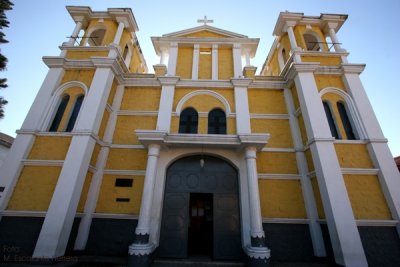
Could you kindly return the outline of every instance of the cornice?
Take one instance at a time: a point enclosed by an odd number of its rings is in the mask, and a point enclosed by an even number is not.
[[[210,87],[217,88],[231,88],[233,87],[231,82],[227,80],[199,80],[181,79],[183,80],[179,80],[176,86],[179,87],[189,87],[206,88]]]
[[[166,86],[170,85],[175,86],[178,82],[180,78],[179,76],[161,76],[157,77],[157,78],[161,84],[162,86]]]
[[[342,73],[345,74],[351,73],[356,74],[361,74],[364,70],[366,66],[365,64],[342,64],[341,67]]]
[[[231,80],[231,84],[232,83],[234,87],[247,87],[251,84],[253,80],[252,79],[244,78],[232,78]]]
[[[303,63],[292,63],[286,73],[284,73],[284,78],[285,76],[286,80],[293,80],[295,76],[299,73],[314,72],[317,70],[320,65],[320,63],[310,62],[305,62]]]

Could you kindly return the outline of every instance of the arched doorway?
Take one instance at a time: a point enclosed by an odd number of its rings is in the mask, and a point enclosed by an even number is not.
[[[178,258],[186,258],[192,256],[206,256],[216,260],[226,260],[241,259],[243,255],[241,243],[239,196],[237,171],[234,167],[222,159],[214,157],[197,155],[179,159],[168,168],[166,178],[159,247],[158,252],[159,257]]]

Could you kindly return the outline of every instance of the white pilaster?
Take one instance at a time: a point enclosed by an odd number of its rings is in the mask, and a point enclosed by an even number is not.
[[[86,96],[76,123],[73,133],[81,133],[78,135],[74,135],[69,148],[55,189],[33,254],[33,258],[54,258],[64,255],[78,204],[94,147],[95,141],[91,134],[97,134],[100,126],[101,118],[102,118],[114,75],[111,69],[103,67],[96,70],[89,92]]]
[[[329,127],[324,111],[322,103],[310,64],[304,65],[293,65],[296,70],[295,82],[309,142],[310,150],[311,150],[317,178],[325,213],[332,245],[336,263],[345,266],[368,266],[354,217],[339,163],[336,157],[332,157],[336,153]]]
[[[251,81],[252,80],[246,79],[233,79],[232,82],[234,86],[235,105],[236,113],[236,122],[237,134],[247,134],[251,133],[250,118],[247,88]]]
[[[233,56],[234,78],[240,78],[242,75],[242,68],[241,49],[241,45],[236,43],[233,46]]]
[[[260,202],[258,180],[256,161],[256,147],[247,147],[245,152],[246,154],[247,178],[248,178],[249,191],[250,217],[250,233],[251,237],[257,238],[261,238],[265,237],[264,232],[262,225],[262,220]]]
[[[173,104],[174,94],[175,90],[175,86],[179,78],[173,77],[158,77],[162,85],[162,89],[161,93],[160,102],[157,121],[157,125],[156,129],[168,132],[170,131],[171,120]]]
[[[212,80],[218,80],[218,67],[219,69],[218,62],[218,46],[219,45],[215,44],[213,45],[212,46]]]
[[[284,93],[286,105],[288,109],[289,117],[289,121],[294,144],[296,152],[296,158],[297,164],[301,178],[301,183],[303,195],[307,216],[309,220],[309,228],[314,251],[314,255],[318,257],[326,257],[326,252],[324,242],[320,226],[318,222],[318,214],[311,182],[308,176],[309,171],[305,154],[303,151],[303,146],[298,120],[295,114],[295,110],[293,98],[290,89],[284,88]]]
[[[176,72],[176,68],[178,53],[178,44],[175,42],[174,42],[170,44],[169,53],[169,59],[168,63],[167,76],[175,76]]]
[[[198,79],[199,63],[199,50],[200,46],[199,44],[195,44],[194,46],[193,53],[192,74],[192,78],[193,80],[197,80]]]
[[[148,157],[143,191],[140,211],[138,223],[137,227],[134,234],[141,235],[149,235],[150,231],[151,213],[153,194],[156,175],[157,164],[160,152],[160,145],[156,144],[151,144],[148,148]]]
[[[363,68],[353,69],[349,66],[344,66],[344,72],[343,79],[356,107],[358,110],[369,141],[368,150],[376,168],[379,168],[379,178],[381,186],[392,215],[393,219],[399,221],[400,217],[400,194],[398,194],[398,190],[400,187],[400,175],[396,166],[394,160],[375,114],[361,81],[359,75]],[[397,225],[397,230],[400,236],[400,222]]]
[[[51,201],[33,254],[33,258],[56,258],[64,255],[67,244],[74,219],[81,192],[88,168],[92,152],[96,141],[89,135],[81,135],[79,136],[74,136],[72,140]]]
[[[96,171],[93,175],[92,179],[87,196],[87,198],[84,209],[84,215],[81,219],[74,247],[75,250],[84,250],[89,236],[92,219],[96,207],[104,173],[104,169],[107,159],[110,147],[106,146],[101,147],[96,165]],[[109,118],[105,132],[104,137],[104,143],[111,143],[114,132],[117,119],[117,112],[119,109],[121,104],[124,91],[124,85],[118,85],[112,106],[112,111]]]

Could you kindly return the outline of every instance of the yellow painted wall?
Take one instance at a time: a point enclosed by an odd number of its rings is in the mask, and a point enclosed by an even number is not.
[[[340,166],[343,168],[374,168],[374,166],[369,155],[366,144],[342,144],[336,143],[335,148],[339,162]]]
[[[293,146],[289,120],[265,119],[251,119],[251,133],[270,133],[270,138],[266,146],[272,148],[292,148]]]
[[[89,90],[94,74],[95,70],[65,70],[65,72],[60,84],[63,84],[67,82],[74,81],[79,81],[85,84]]]
[[[92,153],[92,156],[90,161],[90,165],[94,167],[96,166],[99,153],[101,149],[101,147],[97,142],[94,147],[94,149]]]
[[[389,209],[380,186],[379,181],[377,176],[359,175],[344,175],[344,179],[350,200],[354,215],[356,219],[365,219],[388,220],[392,219]]]
[[[297,174],[298,172],[296,160],[295,153],[278,152],[259,152],[257,155],[257,169],[258,173],[267,173],[288,174]]]
[[[157,117],[153,116],[124,116],[120,115],[122,116],[118,116],[115,130],[113,138],[113,144],[139,144],[139,142],[136,135],[135,130],[155,130],[156,127]]]
[[[225,48],[222,47],[218,48],[218,79],[221,80],[229,80],[234,76],[233,73],[233,53],[231,48]]]
[[[117,87],[117,85],[116,80],[114,80],[111,87],[110,92],[108,97],[107,102],[110,106],[112,106],[116,91]]]
[[[312,177],[311,180],[314,196],[315,201],[316,203],[318,215],[319,219],[325,219],[325,214],[323,206],[319,188],[317,177]]]
[[[271,57],[270,61],[269,62],[268,67],[271,73],[271,76],[279,76],[280,72],[281,72],[278,59],[278,54],[276,50],[275,50]]]
[[[199,117],[198,120],[198,134],[207,134],[208,128],[208,118],[206,117]]]
[[[41,211],[47,211],[49,205],[62,167],[54,166],[24,166],[15,188],[12,196],[8,204],[7,210]]]
[[[267,90],[253,89],[249,89],[248,92],[249,105],[249,109],[250,113],[278,114],[287,114],[287,110],[283,93],[283,90]]]
[[[218,88],[220,89],[216,89],[210,90],[217,93],[223,96],[229,104],[230,108],[232,112],[236,112],[235,111],[234,92],[232,88]],[[178,103],[184,96],[188,94],[197,90],[198,89],[182,88],[176,88],[175,91],[174,98],[173,109],[175,112]],[[205,112],[209,112],[211,107],[212,106],[206,103],[202,103],[204,104],[201,104],[201,110],[196,110],[198,111]],[[214,104],[218,102],[221,103],[218,99],[215,98],[215,100],[212,100]],[[199,100],[199,102],[206,102],[206,100]],[[200,95],[201,98],[202,97],[208,97],[205,95]]]
[[[88,25],[87,30],[89,30],[94,27],[96,27],[105,28],[106,30],[105,35],[103,41],[101,45],[104,46],[104,45],[108,45],[113,42],[117,28],[117,26],[118,26],[116,21],[108,19],[104,19],[103,21],[99,21],[98,19],[94,19],[90,21]]]
[[[306,218],[306,214],[305,207],[303,199],[301,185],[299,180],[275,180],[259,179],[260,200],[262,216],[265,218]]]
[[[110,150],[105,169],[129,170],[145,170],[147,161],[147,151],[143,149],[120,149],[112,148]]]
[[[183,110],[188,107],[192,107],[196,109],[197,112],[209,112],[213,109],[216,108],[220,108],[225,111],[225,108],[222,102],[218,99],[212,96],[208,95],[198,95],[191,98],[183,104],[182,110]]]
[[[161,92],[161,88],[156,88],[134,87],[125,88],[123,97],[120,109],[123,110],[147,111],[158,111],[159,107]]]
[[[37,136],[29,154],[27,159],[36,160],[64,160],[66,156],[67,151],[68,151],[71,140],[71,136]]]
[[[314,163],[313,164],[312,154],[310,149],[306,149],[308,150],[305,150],[305,154],[307,162],[308,171],[310,172],[315,170]]]
[[[294,30],[295,36],[297,43],[297,45],[305,50],[306,50],[306,44],[303,37],[303,34],[306,33],[312,32],[318,35],[320,39],[319,41],[322,42],[326,42],[326,40],[325,36],[321,30],[321,29],[315,26],[312,26],[311,30],[308,30],[305,25],[298,25],[294,27]],[[328,51],[328,46],[324,43],[320,44],[320,45],[323,51]]]
[[[183,79],[191,79],[192,77],[193,54],[193,47],[179,47],[178,52],[177,63],[176,72],[176,76],[179,76]]]
[[[84,212],[84,207],[87,199],[87,195],[89,190],[92,179],[93,174],[90,172],[88,172],[85,178],[85,181],[83,186],[79,203],[78,202],[77,212]]]
[[[312,56],[309,55],[305,56],[301,56],[302,63],[303,62],[316,62],[320,63],[321,66],[337,66],[341,64],[342,62],[341,57],[339,56],[332,56],[334,55],[328,56]]]
[[[67,51],[66,58],[69,59],[88,59],[92,57],[107,57],[108,55],[108,51],[90,51],[84,50],[86,51]]]
[[[211,79],[212,75],[212,57],[211,48],[200,48],[199,63],[199,69],[198,78],[201,79]],[[202,54],[202,52],[205,52],[209,54]]]
[[[282,50],[280,49],[284,48],[286,52],[286,58],[284,59],[285,63],[285,65],[290,56],[291,48],[291,47],[287,33],[286,33],[281,36],[281,37],[279,41],[279,47],[273,51],[273,52],[269,61],[268,62],[268,69],[272,71],[272,76],[277,76],[281,73],[281,68],[279,62],[279,56]],[[267,75],[266,67],[264,71],[261,75]]]
[[[104,111],[102,120],[100,126],[98,135],[100,139],[104,139],[104,134],[106,129],[110,114],[108,110],[106,108]]]
[[[320,91],[325,88],[328,87],[334,87],[338,89],[342,89],[343,91],[347,91],[346,90],[345,86],[341,77],[336,75],[315,75],[315,79],[317,86],[318,90]]]
[[[227,134],[233,135],[236,134],[236,118],[228,118],[227,121]]]
[[[303,116],[301,114],[298,118],[298,122],[301,135],[301,140],[302,138],[303,145],[306,145],[308,141],[307,133],[306,128],[304,122]]]
[[[205,30],[203,31],[201,31],[185,35],[182,35],[182,37],[195,38],[207,37],[216,38],[223,38],[228,36],[224,35],[209,31]]]
[[[125,214],[133,214],[135,215],[139,214],[144,180],[144,176],[131,176],[117,175],[119,176],[111,175],[104,175],[96,208],[96,213],[102,213]],[[133,183],[132,187],[115,187],[116,178],[128,178],[133,179]],[[128,202],[117,202],[115,198],[128,198],[131,200]]]

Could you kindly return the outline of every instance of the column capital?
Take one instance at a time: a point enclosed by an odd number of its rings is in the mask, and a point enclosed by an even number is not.
[[[200,48],[200,44],[195,44],[193,45],[194,49],[199,49]]]
[[[212,50],[218,49],[219,45],[218,47],[218,44],[213,44],[212,46]]]
[[[246,155],[246,159],[256,159],[257,148],[253,146],[248,146],[250,147],[246,147],[245,151]]]
[[[175,86],[180,79],[179,77],[175,76],[165,76],[163,77],[157,77],[157,78],[163,87],[164,86],[169,86],[167,85]]]
[[[252,79],[244,78],[233,78],[232,80],[231,78],[231,83],[232,83],[234,87],[246,87],[246,88],[251,84],[253,80]]]
[[[288,30],[288,28],[294,28],[292,27],[296,26],[296,21],[286,21],[284,26],[283,27],[282,31],[285,32],[289,31]]]

